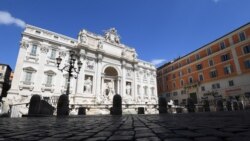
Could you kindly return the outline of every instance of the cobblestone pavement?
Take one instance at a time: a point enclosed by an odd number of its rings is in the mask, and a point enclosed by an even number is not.
[[[193,114],[177,114],[173,115],[169,114],[163,115],[141,115],[105,116],[82,116],[63,118],[50,117],[16,118],[0,118],[0,140],[23,140],[27,141],[30,140],[53,141],[63,140],[64,141],[85,140],[89,141],[104,140],[111,140],[109,141],[117,140],[121,141],[125,140],[148,141],[192,141],[190,140],[199,141],[219,141],[223,140],[230,141],[250,141],[250,111],[241,111],[239,112],[195,113]]]

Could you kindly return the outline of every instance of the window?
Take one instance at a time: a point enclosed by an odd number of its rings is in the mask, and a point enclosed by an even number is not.
[[[188,68],[188,73],[191,73],[191,68]]]
[[[196,66],[197,70],[201,70],[202,68],[202,64],[199,64]]]
[[[226,61],[230,59],[230,55],[228,54],[223,55],[221,57],[221,61],[223,61],[221,62]]]
[[[199,60],[200,59],[200,55],[198,54],[196,54],[196,60]]]
[[[224,67],[224,74],[230,74],[234,71],[232,71],[232,67],[231,66],[228,66]]]
[[[217,88],[220,88],[220,84],[218,82],[216,85]]]
[[[179,71],[179,75],[181,78],[182,74],[182,71]]]
[[[246,69],[250,69],[250,60],[248,60],[244,62]]]
[[[213,60],[209,60],[209,66],[213,66],[214,64]]]
[[[220,49],[222,50],[226,48],[225,43],[226,42],[220,42]]]
[[[174,100],[174,105],[179,105],[179,104],[178,100]]]
[[[174,66],[171,66],[171,70],[173,71],[174,70]]]
[[[173,88],[177,87],[176,86],[175,82],[173,82]]]
[[[205,91],[205,86],[201,86],[201,91]]]
[[[151,91],[151,96],[154,96],[154,88],[152,86]]]
[[[185,85],[184,84],[184,81],[182,79],[180,82],[181,86]]]
[[[178,65],[179,68],[182,66],[180,62]]]
[[[189,58],[186,60],[187,64],[191,63],[190,62],[190,58]]]
[[[203,81],[204,79],[202,74],[199,74],[199,81]]]
[[[178,92],[173,92],[173,96],[177,96],[178,94]]]
[[[212,53],[212,52],[211,48],[207,48],[207,55],[213,54]]]
[[[175,74],[173,74],[172,77],[174,80],[176,78]]]
[[[166,82],[167,80],[168,82],[168,76],[164,76]]]
[[[30,55],[36,56],[37,49],[37,45],[33,45],[31,51]]]
[[[181,93],[182,95],[187,93],[186,92],[185,90],[181,90]]]
[[[218,83],[214,84],[212,84],[212,89],[215,89],[220,88],[220,84]]]
[[[215,70],[211,71],[210,72],[210,77],[213,78],[217,77],[217,71]]]
[[[234,81],[232,80],[229,81],[229,86],[234,86]]]
[[[48,74],[47,77],[46,81],[46,85],[50,86],[51,84],[52,86],[52,81],[53,75],[52,74]]]
[[[250,53],[250,45],[243,47],[244,54],[246,54]]]
[[[0,75],[0,80],[2,78],[3,74],[1,72]]]
[[[140,85],[138,85],[137,88],[137,94],[140,95]]]
[[[25,80],[23,80],[27,83],[30,83],[31,81],[32,76],[32,72],[26,72],[25,76]]]
[[[56,51],[57,50],[53,49],[51,51],[50,57],[51,59],[55,59],[56,57]]]
[[[245,34],[244,32],[240,32],[239,35],[240,41],[244,41],[246,39]]]
[[[144,90],[144,94],[147,95],[147,87],[145,85]]]
[[[189,83],[193,83],[193,78],[191,76],[189,79]]]

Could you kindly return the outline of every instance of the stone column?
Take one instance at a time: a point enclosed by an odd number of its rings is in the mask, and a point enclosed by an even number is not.
[[[48,59],[47,54],[49,50],[48,47],[47,47],[43,45],[39,45],[37,50],[37,54],[39,54],[39,58],[38,62],[39,64],[37,70],[33,75],[32,73],[32,80],[34,83],[34,88],[33,92],[37,94],[40,94],[41,92],[42,85],[46,82],[43,81],[47,78],[46,77],[44,73],[45,69],[44,71],[44,64],[46,64],[46,60]]]
[[[76,84],[76,95],[80,95],[83,96],[83,92],[84,84],[85,74],[84,72],[86,64],[86,57],[85,50],[81,50],[80,53],[80,58],[79,58],[80,60],[83,64],[81,69],[78,75],[77,81]]]
[[[96,94],[96,97],[99,97],[101,92],[101,81],[102,71],[101,73],[102,65],[102,61],[103,55],[102,54],[98,54],[97,63],[96,76],[95,74],[96,78],[95,81],[96,79],[96,92],[95,90]]]
[[[126,88],[125,90],[126,86],[126,69],[125,71],[126,61],[124,60],[122,60],[122,72],[121,77],[122,75],[121,82],[122,80],[121,85],[121,96],[123,97],[126,93]]]

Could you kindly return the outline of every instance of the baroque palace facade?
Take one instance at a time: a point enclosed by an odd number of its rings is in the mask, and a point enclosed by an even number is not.
[[[59,56],[63,59],[61,64],[68,64],[69,54],[69,50],[76,50],[80,60],[83,64],[77,79],[71,79],[69,99],[70,97],[70,105],[76,109],[78,107],[87,107],[87,114],[109,114],[109,108],[112,106],[113,94],[120,94],[122,98],[123,109],[123,113],[136,113],[137,107],[145,107],[145,113],[153,114],[157,112],[156,107],[158,102],[156,76],[156,70],[155,66],[147,62],[137,59],[137,54],[135,49],[120,43],[120,38],[116,30],[112,28],[106,31],[104,36],[94,34],[86,30],[81,30],[78,35],[78,39],[74,39],[63,35],[33,26],[27,25],[22,35],[19,52],[16,64],[12,85],[7,98],[10,104],[14,106],[21,114],[27,114],[28,108],[24,103],[28,103],[32,95],[37,94],[52,105],[56,107],[58,99],[61,94],[65,94],[67,87],[67,81],[68,75],[58,70],[55,58]]]
[[[239,28],[208,44],[190,53],[171,62],[169,62],[158,68],[157,73],[157,79],[159,96],[165,97],[168,101],[172,100],[175,105],[183,105],[187,104],[187,99],[192,98],[198,105],[203,100],[209,100],[211,104],[215,104],[214,102],[219,99],[242,102],[246,105],[249,101],[250,91],[250,23],[249,23]]]

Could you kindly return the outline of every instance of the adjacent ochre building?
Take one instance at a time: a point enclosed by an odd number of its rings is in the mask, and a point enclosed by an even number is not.
[[[200,103],[203,99],[208,99],[212,105],[216,99],[221,99],[242,102],[246,105],[249,101],[250,91],[250,23],[249,23],[239,28],[204,46],[184,56],[167,63],[157,69],[157,74],[158,90],[159,96],[166,97],[167,100],[173,100],[175,105],[185,105],[188,98],[192,98],[196,103]]]
[[[66,72],[63,73],[57,69],[56,57],[60,56],[62,59],[61,67],[68,63],[69,55],[69,51],[73,49],[76,51],[83,65],[77,79],[72,78],[70,88],[70,105],[76,108],[80,106],[88,108],[87,114],[109,114],[109,109],[112,105],[112,99],[114,94],[121,94],[123,105],[123,113],[136,113],[137,107],[144,107],[147,113],[157,113],[156,106],[158,102],[156,79],[156,68],[150,63],[137,59],[137,54],[135,49],[120,43],[120,38],[116,30],[112,28],[106,31],[104,36],[98,35],[85,30],[81,30],[78,35],[78,39],[74,39],[66,36],[33,26],[27,25],[22,35],[19,52],[18,56],[11,88],[8,94],[9,103],[15,106],[15,115],[22,114],[27,114],[28,107],[24,103],[28,103],[32,95],[37,94],[54,106],[56,107],[58,98],[61,94],[65,94],[67,86],[67,80],[68,76]]]

